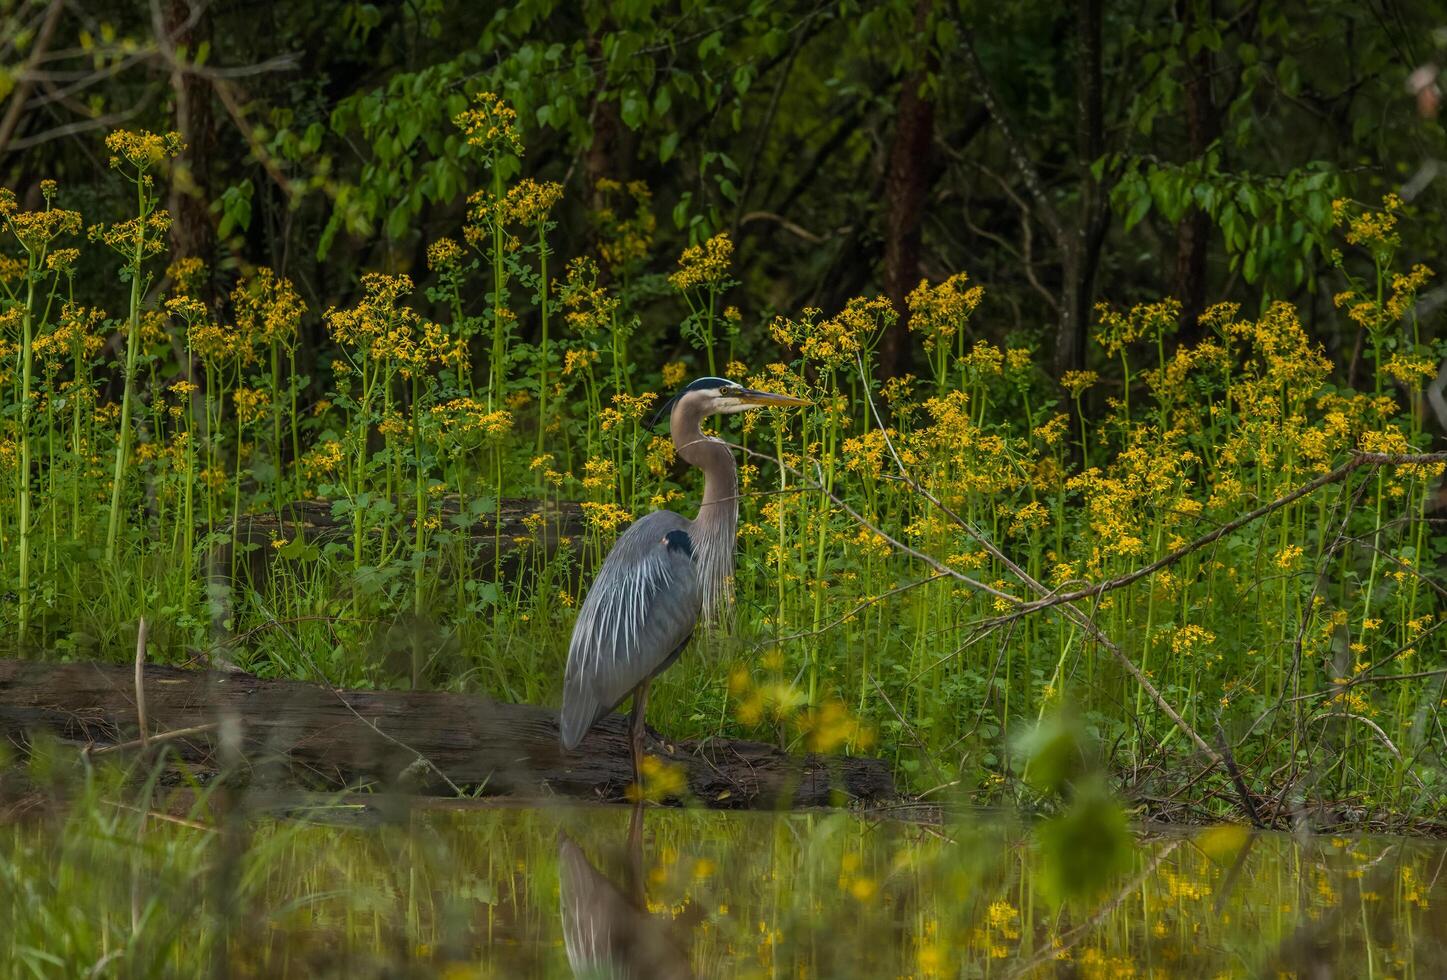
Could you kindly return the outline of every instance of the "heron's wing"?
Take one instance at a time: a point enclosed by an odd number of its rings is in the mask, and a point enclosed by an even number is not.
[[[565,747],[574,748],[595,722],[615,708],[636,686],[653,675],[689,639],[700,613],[703,596],[693,558],[693,543],[686,518],[660,510],[638,520],[622,534],[606,558],[582,604],[572,635],[566,672],[562,716],[562,734]]]

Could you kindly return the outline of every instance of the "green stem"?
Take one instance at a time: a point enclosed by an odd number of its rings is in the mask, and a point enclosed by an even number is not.
[[[108,564],[115,560],[121,523],[121,495],[127,467],[131,438],[131,418],[135,370],[139,349],[139,314],[142,291],[142,263],[144,255],[146,207],[144,185],[137,180],[138,216],[135,248],[130,266],[131,284],[127,333],[127,349],[120,423],[121,427],[116,449],[105,555]]]

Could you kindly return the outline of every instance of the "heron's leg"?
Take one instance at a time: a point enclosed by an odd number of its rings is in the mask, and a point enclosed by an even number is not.
[[[634,804],[630,817],[627,841],[627,892],[637,907],[642,908],[646,906],[646,896],[644,886],[643,851],[643,805],[640,800]]]
[[[650,680],[645,680],[634,689],[632,710],[630,718],[630,731],[635,783],[642,788],[642,765],[644,754],[645,715],[648,691]]]

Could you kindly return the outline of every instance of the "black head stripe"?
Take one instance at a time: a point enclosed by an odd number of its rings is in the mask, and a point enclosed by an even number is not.
[[[674,404],[685,394],[692,391],[707,390],[714,390],[726,387],[740,387],[736,383],[724,378],[710,376],[697,379],[691,382],[661,406],[653,418],[650,427],[656,427],[659,422],[669,415]]]
[[[687,385],[680,393],[697,390],[716,389],[726,387],[740,387],[735,383],[725,378],[715,377],[704,377],[695,380]]]
[[[691,539],[688,533],[682,530],[674,530],[667,533],[663,539],[669,552],[680,552],[691,558],[693,557],[693,547]]]

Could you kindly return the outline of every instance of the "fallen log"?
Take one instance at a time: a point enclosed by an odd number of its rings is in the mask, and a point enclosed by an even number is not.
[[[261,679],[247,674],[146,665],[142,677],[150,752],[165,752],[203,780],[219,771],[220,746],[228,730],[238,731],[245,775],[254,786],[336,790],[364,785],[433,794],[552,795],[610,801],[626,799],[633,779],[626,719],[620,714],[603,720],[572,753],[560,746],[556,711],[547,708],[499,703],[482,697],[442,692],[353,691],[300,682]],[[649,751],[683,774],[688,789],[677,798],[714,808],[766,808],[882,803],[896,798],[892,774],[882,759],[791,755],[773,746],[751,741],[709,739],[665,744]],[[0,735],[23,753],[37,736],[47,736],[92,752],[110,746],[139,751],[135,677],[130,667],[97,663],[55,663],[0,659]]]
[[[276,542],[300,542],[324,551],[330,546],[352,547],[353,525],[349,517],[334,516],[332,501],[312,499],[287,502],[275,511],[246,514],[219,524],[209,539],[208,566],[219,573],[240,576],[254,585],[264,582],[281,553],[272,545]],[[579,503],[507,499],[468,518],[460,519],[461,501],[453,494],[438,502],[436,512],[448,534],[462,534],[469,563],[475,568],[496,570],[500,562],[510,574],[516,566],[520,540],[538,549],[549,559],[563,546],[581,538],[586,528]],[[392,532],[410,535],[411,517],[404,502],[397,506]],[[382,539],[383,527],[370,520],[362,531],[374,544]]]

